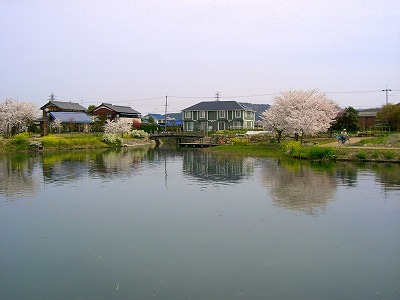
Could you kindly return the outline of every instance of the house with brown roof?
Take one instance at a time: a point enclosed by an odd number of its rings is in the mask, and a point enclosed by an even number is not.
[[[378,112],[381,109],[377,108],[370,108],[372,109],[368,109],[360,110],[358,112],[358,124],[361,131],[371,130],[371,129],[377,122],[376,116]]]
[[[130,120],[132,123],[137,122],[141,123],[141,113],[135,110],[128,106],[120,106],[107,103],[103,103],[92,110],[91,115],[97,116],[101,119],[118,122],[120,120]]]

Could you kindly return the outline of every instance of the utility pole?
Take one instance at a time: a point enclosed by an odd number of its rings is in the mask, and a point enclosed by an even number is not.
[[[220,94],[218,91],[215,95],[216,95],[215,99],[216,97],[216,101],[219,101]]]
[[[165,125],[164,132],[166,132],[167,124],[167,97],[169,96],[166,95],[165,110]]]
[[[388,92],[393,90],[387,88],[387,87],[386,85],[386,89],[381,90],[386,92],[386,105],[388,105]]]

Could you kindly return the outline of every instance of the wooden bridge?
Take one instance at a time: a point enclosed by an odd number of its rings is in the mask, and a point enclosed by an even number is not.
[[[161,132],[155,133],[150,135],[150,139],[155,140],[158,144],[160,141],[160,139],[164,138],[175,139],[178,146],[183,147],[209,147],[218,145],[212,142],[210,137],[206,137],[204,132],[198,132]]]

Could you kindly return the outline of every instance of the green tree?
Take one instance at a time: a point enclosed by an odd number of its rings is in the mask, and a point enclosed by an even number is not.
[[[339,112],[332,126],[333,131],[334,130],[341,130],[345,128],[349,131],[355,131],[359,130],[358,121],[358,111],[352,107],[350,106]]]
[[[87,113],[91,113],[96,107],[95,105],[89,105],[87,109]]]
[[[377,113],[376,118],[381,122],[387,123],[387,124],[392,128],[390,129],[395,131],[400,130],[400,103],[396,104],[389,104],[391,103],[384,105],[381,110]]]

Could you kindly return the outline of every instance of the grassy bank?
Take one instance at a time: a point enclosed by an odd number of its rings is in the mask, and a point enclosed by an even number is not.
[[[0,153],[5,153],[28,152],[32,143],[40,143],[45,151],[69,150],[84,149],[94,149],[115,147],[119,147],[125,144],[132,146],[139,143],[143,144],[143,139],[135,139],[128,136],[124,137],[125,140],[119,139],[118,142],[112,143],[105,141],[103,134],[54,134],[43,137],[37,136],[30,136],[26,133],[23,133],[16,135],[9,139],[0,138]]]
[[[389,162],[400,162],[400,150],[396,148],[367,148],[360,145],[359,147],[338,147],[315,145],[303,146],[296,142],[293,141],[280,144],[258,143],[243,145],[222,145],[217,147],[209,148],[204,151],[210,151],[214,153],[218,153],[230,155],[250,156],[259,157],[275,157],[282,158],[287,157],[299,159],[304,159],[316,161],[333,161],[337,160],[360,161]]]

